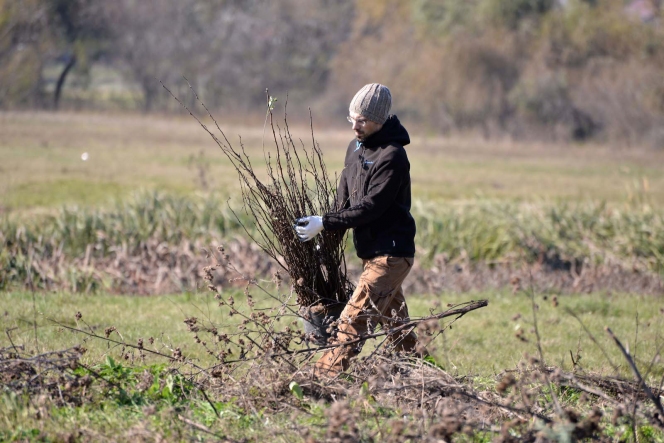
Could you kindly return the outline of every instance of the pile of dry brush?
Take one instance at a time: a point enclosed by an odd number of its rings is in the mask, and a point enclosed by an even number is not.
[[[607,427],[625,425],[635,436],[640,425],[647,424],[664,431],[664,411],[660,398],[664,391],[664,378],[656,388],[647,385],[645,380],[659,362],[659,348],[644,375],[618,339],[608,327],[607,332],[618,346],[633,372],[635,382],[620,377],[618,367],[609,360],[617,375],[608,377],[586,372],[577,366],[572,373],[546,365],[534,316],[537,356],[530,356],[513,370],[507,370],[498,375],[495,391],[477,391],[471,378],[451,376],[432,359],[402,359],[388,347],[384,338],[402,328],[416,330],[420,346],[435,354],[436,339],[467,313],[487,305],[483,300],[447,306],[442,312],[432,312],[428,316],[414,319],[400,327],[371,333],[356,340],[363,344],[370,339],[374,340],[374,349],[352,365],[346,376],[331,380],[320,380],[313,377],[309,363],[316,354],[336,344],[310,348],[296,321],[279,326],[281,322],[297,316],[287,296],[280,298],[280,305],[268,310],[257,309],[251,295],[252,287],[270,295],[257,281],[247,281],[246,306],[241,306],[231,297],[214,293],[220,307],[239,320],[236,332],[220,334],[218,328],[207,319],[190,318],[185,321],[197,342],[220,361],[211,368],[208,385],[237,398],[250,399],[244,407],[256,410],[267,407],[279,412],[288,409],[283,400],[292,394],[301,401],[305,396],[334,403],[328,413],[329,419],[326,438],[335,441],[400,441],[405,438],[423,438],[437,441],[461,434],[493,433],[498,441],[522,441],[571,440],[589,438],[607,439]],[[378,421],[385,418],[385,410],[404,412],[411,420],[384,421],[377,431],[367,432],[358,425],[367,415]],[[218,269],[234,270],[229,256],[221,249],[214,265],[207,268],[207,279],[211,280]],[[256,385],[263,388],[258,396],[249,394]],[[535,294],[531,291],[530,296],[536,311]],[[240,372],[244,375],[241,381],[233,377]],[[244,371],[238,371],[236,364],[244,365]],[[577,402],[569,399],[578,396]]]
[[[15,262],[0,270],[0,288],[8,289],[16,285],[28,289],[85,293],[97,292],[147,295],[195,292],[201,289],[202,268],[208,263],[203,251],[209,249],[210,241],[185,238],[175,245],[156,236],[143,241],[133,250],[125,244],[112,246],[106,255],[100,256],[94,252],[103,247],[101,233],[97,242],[88,244],[83,254],[71,256],[62,251],[61,243],[42,237],[22,250],[19,242],[7,243],[7,252],[14,257]],[[509,288],[518,290],[523,281],[533,285],[536,291],[557,294],[588,293],[597,291],[654,295],[664,295],[664,285],[661,276],[655,273],[639,272],[616,265],[584,266],[580,269],[554,269],[538,263],[473,263],[469,261],[450,261],[442,252],[434,256],[429,265],[423,265],[421,260],[416,260],[408,279],[404,283],[404,291],[418,294],[451,292],[460,293]],[[231,239],[213,238],[211,243],[222,244],[235,258],[236,265],[243,275],[260,280],[272,279],[277,271],[284,271],[257,244],[241,236]],[[361,265],[356,261],[349,261],[345,267],[347,279],[354,282],[361,272]],[[233,285],[232,274],[226,277],[221,269],[214,283],[225,286]],[[282,272],[285,284],[290,284],[290,276]],[[20,257],[24,257],[25,262],[18,263]]]

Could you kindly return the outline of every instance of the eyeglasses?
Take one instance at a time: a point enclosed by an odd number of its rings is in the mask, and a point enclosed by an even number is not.
[[[369,120],[357,120],[349,116],[347,116],[347,121],[351,123],[353,126],[357,123],[360,127],[364,127],[368,121]]]

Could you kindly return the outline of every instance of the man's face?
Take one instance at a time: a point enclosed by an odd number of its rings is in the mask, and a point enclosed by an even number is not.
[[[381,129],[383,125],[369,120],[365,117],[359,114],[352,112],[350,112],[349,116],[352,124],[352,128],[358,141],[363,142],[370,136]]]

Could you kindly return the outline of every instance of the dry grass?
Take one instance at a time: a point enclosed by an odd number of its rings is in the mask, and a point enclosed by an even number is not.
[[[636,294],[661,294],[664,289],[659,273],[664,265],[663,213],[645,205],[618,205],[614,207],[598,204],[572,205],[486,204],[437,206],[416,200],[413,212],[418,227],[416,264],[406,284],[410,292],[421,293],[459,292],[522,287],[526,281],[545,293],[568,293],[608,291]],[[271,279],[283,253],[261,253],[257,244],[248,241],[242,226],[252,226],[254,220],[239,207],[234,214],[225,200],[213,195],[206,197],[182,197],[161,193],[139,193],[107,209],[70,208],[27,220],[0,219],[0,289],[28,288],[92,293],[101,292],[156,294],[196,290],[201,284],[199,271],[205,264],[205,257],[210,247],[223,244],[236,255],[242,273],[260,279]],[[284,216],[284,233],[294,249],[307,245],[295,240],[290,224],[299,212]],[[360,261],[349,253],[347,257],[353,279],[359,276]],[[293,267],[292,281],[298,281],[305,271]],[[249,232],[257,239],[256,228],[250,227]]]

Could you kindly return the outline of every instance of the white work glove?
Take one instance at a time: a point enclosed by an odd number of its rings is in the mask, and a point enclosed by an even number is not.
[[[300,240],[304,242],[308,241],[312,239],[323,230],[323,222],[321,216],[306,216],[296,220],[294,228]]]

